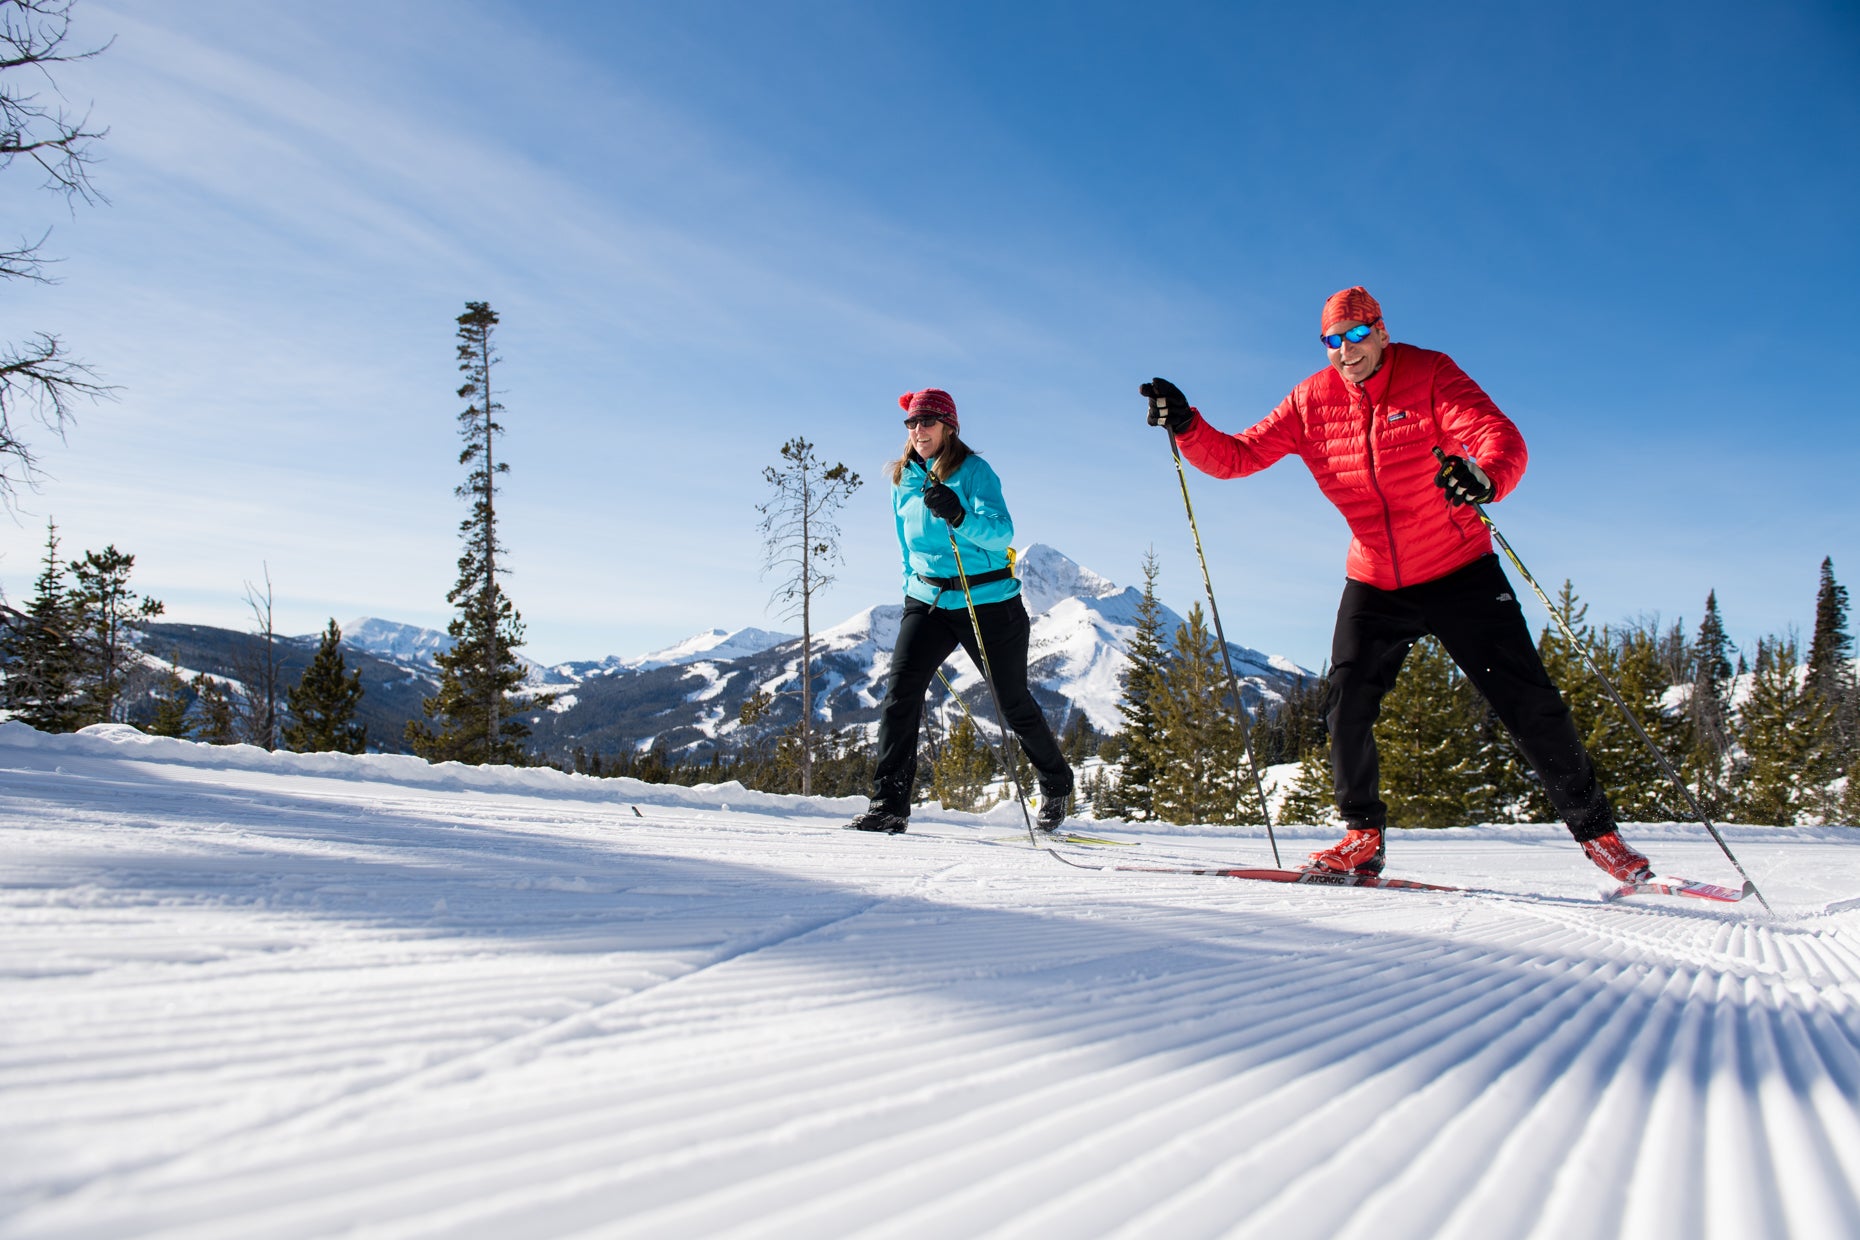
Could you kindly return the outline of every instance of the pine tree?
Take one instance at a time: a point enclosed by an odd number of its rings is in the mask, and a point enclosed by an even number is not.
[[[475,764],[520,763],[528,756],[523,742],[531,732],[517,711],[544,707],[553,702],[553,695],[517,696],[526,674],[514,651],[523,643],[522,619],[502,589],[497,570],[496,478],[510,467],[494,458],[495,441],[503,431],[495,416],[504,407],[495,400],[492,377],[497,358],[491,339],[499,317],[483,302],[470,302],[458,320],[458,369],[468,377],[457,393],[470,403],[457,417],[465,445],[458,462],[469,467],[467,480],[455,493],[471,503],[471,512],[461,523],[464,548],[459,560],[459,576],[447,599],[458,610],[447,629],[453,647],[435,658],[441,673],[439,692],[421,703],[427,720],[441,723],[438,732],[419,721],[408,722],[405,738],[417,754],[433,761],[455,760]]]
[[[1342,823],[1336,808],[1332,768],[1326,748],[1312,747],[1302,754],[1292,784],[1279,808],[1277,816],[1284,823],[1307,825],[1333,825]]]
[[[229,686],[201,672],[191,683],[194,691],[197,722],[195,726],[195,739],[213,745],[230,745],[236,742],[236,711]]]
[[[840,534],[834,514],[863,483],[858,475],[841,462],[828,466],[814,453],[814,445],[799,436],[781,446],[782,467],[765,467],[764,478],[775,494],[758,507],[767,558],[765,570],[785,573],[772,601],[784,608],[783,616],[801,618],[803,633],[798,675],[801,698],[801,794],[812,795],[813,751],[812,608],[814,597],[834,580],[824,566],[839,559],[838,542]]]
[[[1388,807],[1389,823],[1404,827],[1438,827],[1462,825],[1488,816],[1473,795],[1483,784],[1476,752],[1464,743],[1468,724],[1474,717],[1471,689],[1437,640],[1428,636],[1413,645],[1394,688],[1385,697],[1375,733],[1381,760],[1381,794]]]
[[[1691,663],[1692,675],[1686,715],[1690,743],[1682,771],[1692,782],[1694,794],[1708,815],[1715,817],[1722,812],[1731,735],[1727,696],[1733,670],[1728,657],[1732,647],[1725,633],[1714,590],[1708,593],[1705,614],[1693,644]]]
[[[150,735],[185,739],[189,733],[188,715],[193,696],[174,664],[178,656],[171,656],[170,666],[159,674],[152,695],[152,713],[147,721],[137,726]]]
[[[1259,813],[1244,755],[1243,725],[1235,716],[1217,641],[1208,628],[1201,607],[1196,603],[1185,624],[1178,626],[1154,702],[1160,736],[1152,795],[1155,817],[1175,823],[1242,823],[1259,821]]]
[[[999,766],[994,748],[979,731],[971,714],[965,710],[953,724],[932,772],[931,785],[935,796],[946,809],[971,812],[987,807],[982,800],[987,785],[999,774]]]
[[[340,648],[341,630],[331,617],[314,656],[298,684],[287,692],[287,703],[291,721],[283,731],[285,747],[296,752],[336,752],[354,754],[366,751],[366,727],[354,722],[355,711],[363,695],[360,671],[348,672]]]
[[[4,637],[7,672],[4,701],[17,718],[42,732],[73,732],[87,721],[79,693],[80,679],[77,606],[67,585],[67,566],[59,559],[56,523],[48,522],[47,546],[40,576],[35,580],[34,593],[24,612],[12,617]]]
[[[1154,786],[1161,758],[1161,725],[1157,708],[1167,659],[1163,641],[1162,609],[1155,590],[1160,565],[1153,549],[1146,552],[1142,567],[1144,586],[1138,605],[1135,629],[1128,650],[1130,663],[1122,674],[1123,693],[1118,708],[1126,723],[1120,736],[1118,771],[1115,787],[1109,790],[1106,812],[1135,822],[1155,819]]]
[[[1829,745],[1831,709],[1825,701],[1808,690],[1798,669],[1798,643],[1792,638],[1760,641],[1752,686],[1738,713],[1737,739],[1742,752],[1732,784],[1732,811],[1740,821],[1785,826],[1800,822],[1805,812],[1821,808],[1820,790],[1840,773]]]
[[[1834,579],[1831,558],[1823,558],[1817,596],[1814,628],[1810,645],[1807,670],[1807,689],[1830,708],[1830,745],[1843,766],[1852,757],[1860,756],[1860,685],[1856,684],[1852,637],[1847,630],[1849,593]]]
[[[1844,785],[1833,818],[1838,824],[1860,829],[1860,752],[1850,755],[1845,771]]]
[[[1810,644],[1807,669],[1807,687],[1831,704],[1852,687],[1851,652],[1854,640],[1846,628],[1848,617],[1848,591],[1836,582],[1833,572],[1831,557],[1826,557],[1821,565],[1813,631]]]
[[[1585,740],[1619,820],[1644,822],[1675,821],[1692,817],[1661,762],[1610,703],[1596,730]],[[1654,628],[1630,626],[1615,636],[1604,632],[1600,654],[1605,658],[1604,669],[1656,748],[1669,758],[1684,750],[1684,724],[1666,712],[1664,702],[1670,681],[1661,635]]]
[[[86,722],[124,722],[128,704],[123,691],[124,676],[132,659],[133,637],[165,609],[160,601],[142,597],[128,586],[136,558],[108,545],[102,552],[90,552],[70,566],[75,585],[71,597],[77,622],[79,658],[84,674],[82,716]]]

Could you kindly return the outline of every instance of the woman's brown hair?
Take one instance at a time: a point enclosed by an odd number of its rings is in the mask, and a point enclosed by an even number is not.
[[[955,431],[951,430],[948,434],[931,472],[936,481],[946,483],[974,451],[963,442]],[[905,469],[913,462],[921,463],[922,458],[912,447],[907,434],[902,456],[888,464],[887,469],[894,487],[900,483]]]

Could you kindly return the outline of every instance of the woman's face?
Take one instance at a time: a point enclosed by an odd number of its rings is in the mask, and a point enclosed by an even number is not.
[[[906,421],[912,448],[922,459],[929,460],[935,458],[941,451],[947,440],[949,428],[946,423],[930,418],[919,416]]]

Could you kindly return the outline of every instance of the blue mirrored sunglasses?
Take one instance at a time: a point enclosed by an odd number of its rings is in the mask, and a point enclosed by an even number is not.
[[[1374,326],[1374,322],[1358,325],[1341,334],[1320,335],[1320,339],[1327,349],[1339,349],[1344,342],[1359,343],[1370,334]]]

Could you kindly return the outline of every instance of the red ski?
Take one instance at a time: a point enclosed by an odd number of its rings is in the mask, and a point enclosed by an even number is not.
[[[1740,890],[1672,877],[1657,877],[1649,881],[1624,884],[1603,897],[1608,901],[1642,894],[1684,896],[1729,903],[1737,902],[1755,893],[1754,883],[1747,879]]]
[[[1465,892],[1463,888],[1403,879],[1311,869],[1289,870],[1272,868],[1161,866],[1156,865],[1087,863],[1069,858],[1049,847],[1048,853],[1067,865],[1088,870],[1213,876],[1293,884],[1420,890],[1442,892]]]

